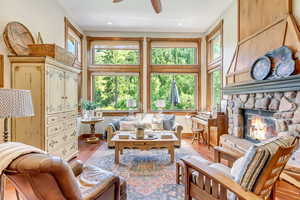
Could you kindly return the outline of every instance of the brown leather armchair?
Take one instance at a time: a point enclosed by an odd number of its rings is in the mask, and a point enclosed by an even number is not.
[[[110,172],[108,172],[93,166],[85,166],[80,162],[76,161],[69,164],[60,158],[44,154],[32,153],[20,157],[13,161],[5,172],[5,176],[15,187],[17,192],[23,200],[120,200],[126,200],[126,182],[119,177],[114,175]]]

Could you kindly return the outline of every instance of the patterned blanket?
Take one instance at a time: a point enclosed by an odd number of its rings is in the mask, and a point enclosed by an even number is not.
[[[4,143],[0,144],[0,176],[1,176],[4,170],[9,166],[12,161],[21,156],[30,153],[45,153],[45,152],[37,148],[27,145],[21,143],[13,142],[6,142],[8,143]]]

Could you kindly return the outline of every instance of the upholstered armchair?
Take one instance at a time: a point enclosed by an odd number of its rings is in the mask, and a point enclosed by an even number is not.
[[[219,163],[214,163],[206,160],[200,157],[187,157],[181,160],[184,164],[183,169],[182,168],[185,187],[185,199],[188,200],[194,199],[199,200],[204,200],[208,199],[213,200],[260,200],[273,199],[274,186],[292,153],[295,146],[295,141],[291,138],[279,138],[250,148],[245,155],[236,161],[234,163],[232,169]]]
[[[9,180],[15,187],[18,195],[23,200],[120,200],[126,200],[126,182],[119,177],[93,166],[84,166],[81,162],[77,161],[72,162],[69,164],[57,157],[55,157],[45,154],[31,153],[20,157],[13,161],[4,173],[5,178]]]

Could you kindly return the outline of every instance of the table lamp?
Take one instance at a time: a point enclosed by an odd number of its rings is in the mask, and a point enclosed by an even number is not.
[[[31,91],[27,90],[7,89],[0,89],[0,118],[4,118],[4,131],[3,135],[4,139],[4,142],[8,142],[8,119],[11,118],[31,117],[34,116],[33,106],[32,102]]]
[[[132,116],[133,116],[133,107],[134,109],[137,105],[137,103],[135,99],[128,99],[127,102],[127,106],[129,109],[130,110],[129,115]]]

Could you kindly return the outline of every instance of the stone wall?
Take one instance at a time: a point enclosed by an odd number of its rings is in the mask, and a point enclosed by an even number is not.
[[[228,133],[242,139],[244,135],[243,131],[244,127],[243,110],[241,109],[250,109],[271,111],[275,112],[274,117],[276,120],[276,129],[280,135],[299,135],[300,131],[300,91],[295,91],[291,92],[278,92],[262,93],[234,95],[226,95],[223,97],[227,100],[227,104],[228,120],[229,124]]]

